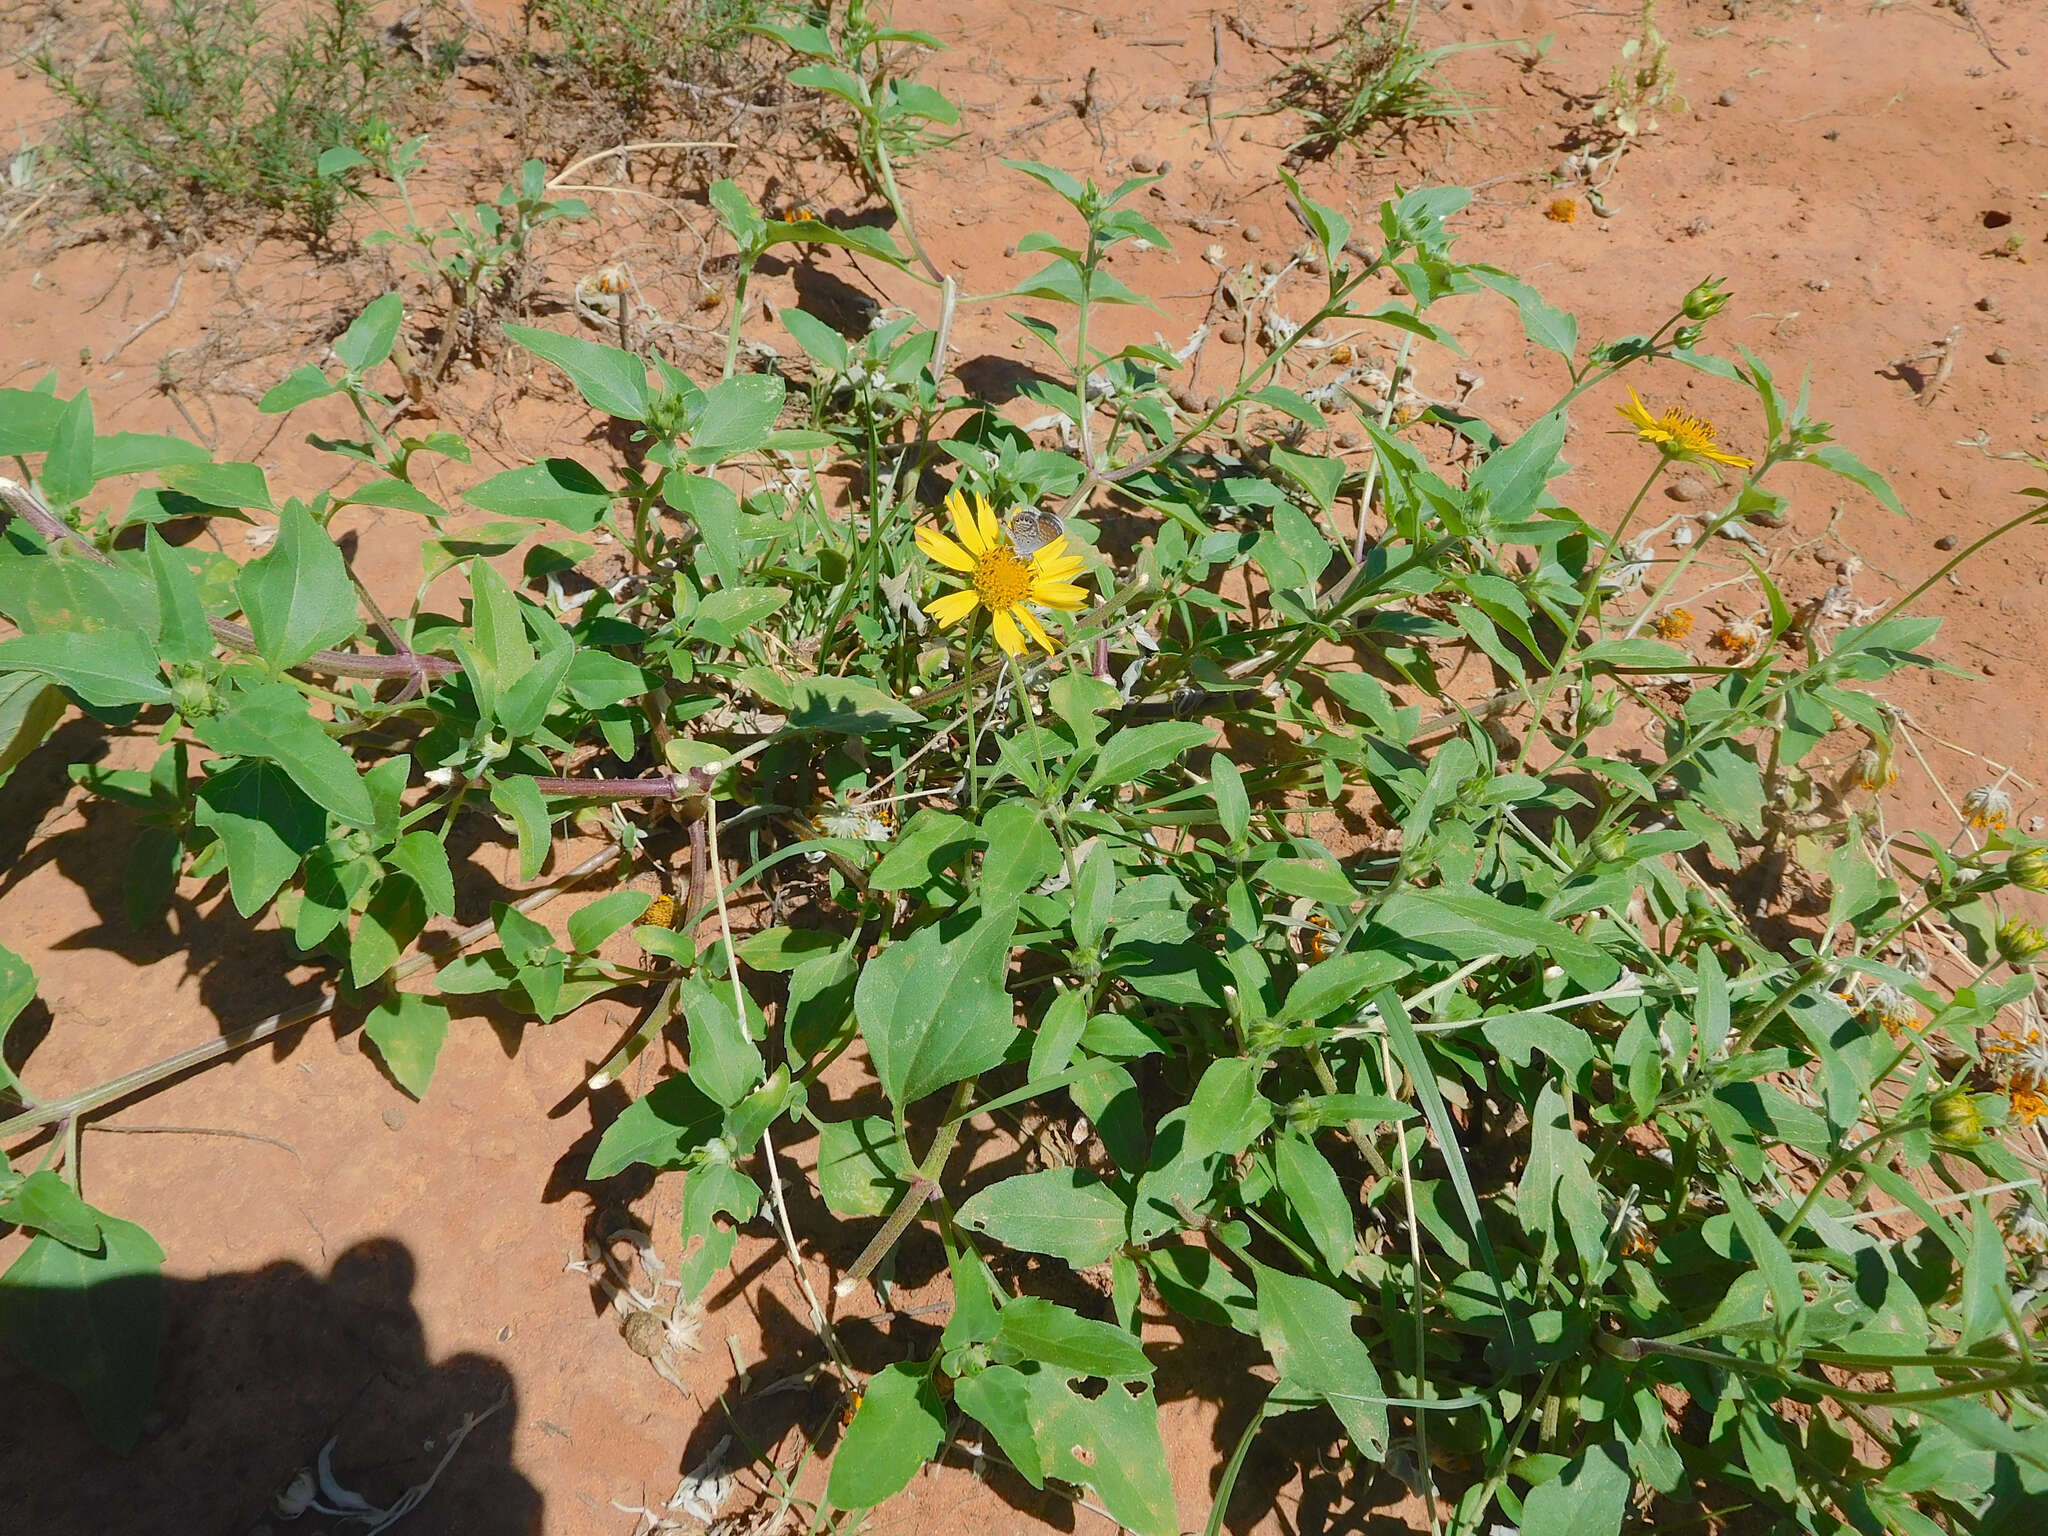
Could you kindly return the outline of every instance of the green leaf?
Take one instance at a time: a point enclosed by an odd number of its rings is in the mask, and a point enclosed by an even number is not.
[[[850,735],[867,735],[892,726],[923,723],[924,715],[873,684],[851,678],[815,677],[794,680],[790,686],[791,704],[788,715],[790,726]]]
[[[1532,1488],[1523,1501],[1520,1536],[1615,1536],[1621,1529],[1632,1485],[1624,1448],[1611,1440],[1591,1446],[1568,1463],[1556,1478]]]
[[[1824,444],[1808,448],[1795,462],[1811,463],[1861,486],[1872,494],[1887,509],[1901,516],[1909,516],[1898,497],[1884,477],[1866,465],[1848,449],[1838,444]]]
[[[1168,765],[1192,748],[1215,738],[1214,727],[1198,721],[1161,722],[1115,733],[1103,747],[1088,781],[1093,789],[1117,787]]]
[[[407,834],[398,841],[386,856],[392,866],[408,875],[419,889],[429,911],[439,916],[453,917],[455,909],[455,895],[452,871],[446,848],[438,836],[427,830],[421,829]]]
[[[263,395],[258,403],[259,411],[266,414],[281,414],[311,402],[340,392],[339,386],[330,381],[322,369],[312,364],[304,364]]]
[[[4,784],[12,770],[47,739],[70,706],[63,692],[40,672],[0,673],[0,784]]]
[[[784,606],[789,601],[790,593],[782,588],[755,586],[734,586],[721,588],[706,595],[691,617],[685,638],[706,640],[719,647],[731,647],[749,629]]]
[[[1356,1245],[1355,1227],[1349,1202],[1333,1167],[1308,1139],[1299,1135],[1285,1135],[1277,1139],[1272,1150],[1279,1184],[1296,1217],[1333,1274],[1342,1274],[1354,1256]]]
[[[1411,971],[1411,965],[1399,956],[1376,950],[1353,950],[1325,959],[1296,977],[1275,1020],[1281,1023],[1303,1022],[1319,1018],[1347,1004],[1358,1002],[1369,992]]]
[[[103,707],[169,703],[172,696],[163,682],[154,650],[143,632],[127,629],[115,631],[54,632],[24,635],[0,643],[0,673],[23,672],[40,674],[71,690],[87,704]]]
[[[833,1458],[825,1498],[840,1509],[869,1509],[900,1492],[939,1448],[945,1436],[946,1412],[931,1379],[930,1366],[898,1362],[877,1373],[864,1387],[859,1408]]]
[[[389,357],[398,335],[402,317],[402,295],[394,291],[373,300],[332,344],[335,357],[352,373],[360,375],[382,363]]]
[[[760,448],[773,428],[782,408],[786,387],[779,377],[766,374],[749,374],[725,380],[705,390],[690,431],[690,446],[685,459],[694,465],[711,465]]]
[[[194,723],[194,731],[207,746],[226,755],[262,758],[277,763],[312,799],[352,826],[375,826],[375,807],[350,755],[309,715],[305,698],[288,683],[270,683],[239,697],[225,714]]]
[[[1010,799],[986,813],[980,830],[988,845],[981,871],[981,892],[984,903],[994,904],[1021,898],[1025,892],[1061,869],[1061,853],[1039,807],[1027,801]]]
[[[278,539],[270,552],[242,568],[235,590],[254,634],[259,654],[278,672],[298,665],[318,650],[330,648],[354,634],[358,627],[356,594],[340,549],[300,503],[293,501],[280,514]]]
[[[976,840],[976,830],[959,816],[926,807],[919,810],[906,822],[870,876],[870,888],[882,891],[923,888],[957,863]]]
[[[1138,1536],[1176,1536],[1179,1526],[1171,1474],[1159,1426],[1157,1400],[1150,1389],[1135,1394],[1127,1385],[1113,1385],[1092,1398],[1072,1389],[1066,1372],[1038,1370],[1023,1375],[1030,1397],[1031,1426],[1044,1476],[1093,1488],[1114,1520]]]
[[[746,1021],[735,1014],[729,987],[714,988],[687,976],[676,983],[688,1028],[690,1076],[717,1102],[728,1107],[737,1103],[766,1076],[763,1060],[746,1027]]]
[[[552,846],[550,817],[536,781],[530,777],[516,776],[493,782],[490,793],[491,803],[513,821],[518,841],[521,882],[530,882],[539,874],[546,861]]]
[[[1370,1356],[1352,1329],[1353,1308],[1339,1293],[1318,1281],[1290,1275],[1253,1263],[1259,1333],[1280,1374],[1275,1400],[1305,1396],[1324,1399],[1335,1412],[1361,1455],[1371,1461],[1383,1458],[1388,1445],[1388,1420],[1379,1377]]]
[[[650,400],[645,362],[628,352],[575,337],[508,323],[501,329],[516,343],[560,368],[571,380],[587,403],[599,411],[637,423],[648,420]]]
[[[1519,522],[1528,518],[1540,504],[1548,481],[1564,471],[1558,460],[1567,429],[1566,411],[1557,410],[1541,418],[1510,443],[1488,457],[1470,479],[1467,495],[1476,503],[1483,497],[1488,516],[1495,522]]]
[[[99,1213],[83,1201],[54,1169],[42,1169],[30,1174],[0,1196],[0,1221],[42,1232],[71,1247],[93,1254],[100,1248],[103,1233]]]
[[[145,535],[146,554],[155,583],[162,626],[158,647],[163,658],[175,662],[200,662],[212,655],[216,643],[209,628],[197,581],[185,560],[164,541],[153,527]]]
[[[366,1017],[364,1030],[394,1078],[414,1099],[422,1099],[430,1084],[451,1018],[447,1007],[423,995],[396,992],[383,999]]]
[[[578,953],[594,953],[609,936],[625,926],[638,921],[654,899],[649,892],[631,889],[621,889],[606,894],[570,915],[566,924],[571,946]]]
[[[421,893],[408,875],[394,873],[381,880],[362,916],[349,950],[351,984],[360,989],[385,975],[424,928],[427,912]]]
[[[908,1151],[887,1117],[875,1116],[846,1121],[828,1121],[821,1124],[817,1170],[820,1196],[831,1211],[841,1217],[879,1217],[887,1213],[908,1188],[916,1173]]]
[[[1019,1251],[1049,1254],[1079,1268],[1105,1261],[1125,1243],[1128,1213],[1124,1202],[1101,1180],[1078,1168],[1058,1168],[1010,1177],[978,1192],[959,1209],[959,1222]]]
[[[322,808],[277,765],[266,760],[246,759],[209,778],[197,791],[193,818],[196,824],[214,830],[225,850],[232,899],[239,914],[247,918],[262,908],[299,868],[306,855],[325,841],[326,819]]]
[[[956,1381],[954,1391],[955,1404],[991,1432],[1006,1459],[1034,1487],[1044,1487],[1044,1471],[1032,1422],[1033,1396],[1028,1378],[1013,1367],[996,1365]]]
[[[1259,1091],[1261,1065],[1246,1057],[1222,1058],[1209,1064],[1190,1101],[1186,1125],[1188,1149],[1200,1157],[1216,1153],[1234,1156],[1249,1147],[1272,1123],[1272,1106]]]
[[[580,533],[594,529],[614,499],[614,492],[578,461],[567,457],[548,457],[540,462],[494,475],[462,493],[465,501],[481,510],[508,517],[549,519]]]
[[[1020,1297],[1002,1307],[994,1340],[999,1358],[1008,1362],[1035,1361],[1060,1371],[1115,1381],[1150,1378],[1154,1369],[1138,1339],[1115,1325],[1087,1319],[1066,1307],[1035,1297]]]
[[[66,406],[57,421],[55,433],[39,477],[42,490],[54,505],[61,508],[75,504],[89,494],[95,484],[94,467],[95,434],[93,406],[88,392],[81,390]]]
[[[632,1165],[644,1163],[658,1169],[682,1167],[692,1152],[719,1136],[726,1109],[708,1097],[687,1075],[678,1074],[661,1080],[647,1095],[627,1106],[602,1133],[585,1176],[592,1181],[608,1178]]]
[[[37,982],[32,967],[21,957],[0,943],[0,1046],[4,1046],[7,1031],[36,996]],[[20,1091],[20,1081],[5,1061],[4,1052],[0,1052],[0,1090]]]
[[[94,1252],[83,1252],[46,1235],[38,1236],[0,1279],[0,1333],[18,1359],[39,1375],[66,1388],[78,1401],[94,1434],[112,1449],[125,1453],[138,1442],[154,1388],[164,1323],[161,1247],[140,1226],[101,1214],[101,1244]]]
[[[1569,360],[1574,355],[1578,339],[1578,323],[1571,314],[1548,303],[1534,288],[1503,272],[1485,266],[1472,266],[1465,269],[1476,281],[1510,299],[1516,306],[1528,340]]]
[[[856,1017],[883,1089],[900,1112],[925,1095],[992,1068],[1003,1059],[1016,1033],[1012,1006],[1005,984],[1017,915],[1012,907],[986,913],[971,927],[945,938],[939,925],[927,926],[867,963],[860,973],[854,1000]]]

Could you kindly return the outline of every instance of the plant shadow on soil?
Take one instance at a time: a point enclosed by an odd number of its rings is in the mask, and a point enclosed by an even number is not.
[[[77,1405],[56,1385],[0,1364],[12,1433],[0,1437],[0,1498],[10,1529],[50,1536],[138,1530],[250,1532],[275,1517],[271,1500],[334,1439],[330,1462],[337,1482],[382,1508],[433,1474],[465,1420],[503,1403],[470,1431],[405,1527],[411,1532],[540,1532],[542,1495],[512,1464],[519,1409],[509,1370],[490,1355],[466,1352],[431,1361],[412,1294],[416,1268],[410,1251],[391,1239],[370,1239],[338,1254],[325,1278],[293,1262],[161,1284],[165,1334],[151,1407],[135,1451],[119,1456],[94,1440]],[[147,1282],[129,1278],[96,1288],[92,1304],[109,1311],[153,1306]]]

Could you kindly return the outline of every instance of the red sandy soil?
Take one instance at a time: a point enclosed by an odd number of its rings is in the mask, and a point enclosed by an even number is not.
[[[625,1176],[593,1191],[580,1177],[596,1135],[627,1097],[578,1087],[627,1026],[624,1006],[600,1002],[545,1029],[460,1018],[423,1104],[396,1089],[346,1024],[323,1022],[107,1114],[106,1128],[203,1127],[263,1137],[85,1132],[85,1190],[99,1206],[147,1226],[169,1253],[170,1323],[156,1417],[130,1460],[96,1451],[62,1393],[1,1363],[0,1509],[17,1532],[256,1530],[276,1490],[334,1434],[341,1477],[381,1500],[426,1474],[465,1414],[511,1398],[463,1447],[407,1531],[625,1534],[635,1522],[611,1503],[659,1502],[726,1432],[716,1399],[745,1367],[757,1386],[819,1359],[787,1262],[765,1221],[744,1233],[733,1274],[713,1288],[686,1400],[628,1351],[573,1261],[590,1233],[638,1223],[673,1263],[681,1179]],[[1347,153],[1303,173],[1311,192],[1362,219],[1399,183],[1488,183],[1462,222],[1461,253],[1517,272],[1578,316],[1589,340],[1644,330],[1711,271],[1737,295],[1712,339],[1754,348],[1789,382],[1809,368],[1817,413],[1896,485],[1912,516],[1899,520],[1845,481],[1793,470],[1790,525],[1763,532],[1792,601],[1818,596],[1852,558],[1859,601],[1887,601],[1939,566],[1938,539],[1970,540],[2015,513],[2048,409],[2048,9],[1981,0],[1973,23],[1933,6],[1663,5],[1681,95],[1605,188],[1610,217],[1545,218],[1552,173],[1630,29],[1623,12],[1474,0],[1420,13],[1426,41],[1554,37],[1538,64],[1506,48],[1457,55],[1447,70],[1484,112],[1376,162]],[[1175,5],[955,2],[900,9],[952,45],[926,72],[962,105],[968,136],[906,174],[926,242],[969,292],[993,292],[1028,269],[1004,247],[1063,211],[998,158],[1039,158],[1113,182],[1141,155],[1170,165],[1149,209],[1176,248],[1129,257],[1119,275],[1163,302],[1120,323],[1179,345],[1207,307],[1212,239],[1234,260],[1282,256],[1300,239],[1274,177],[1288,120],[1256,115],[1284,58]],[[50,368],[93,391],[102,427],[191,434],[155,383],[166,358],[217,417],[219,454],[262,462],[277,487],[310,493],[338,471],[300,439],[336,421],[260,418],[249,401],[320,347],[388,278],[233,231],[176,251],[121,235],[67,247],[60,233],[103,225],[35,220],[0,251],[0,383],[23,385]],[[129,818],[70,787],[64,765],[107,749],[74,723],[0,789],[0,937],[34,963],[47,1011],[15,1026],[35,1046],[25,1075],[47,1097],[96,1082],[311,995],[313,974],[271,926],[249,933],[220,896],[176,904],[169,929],[137,935],[120,915]],[[1914,744],[1885,803],[1893,825],[1956,826],[1943,802],[2011,767],[2024,826],[2042,737],[2045,533],[2023,530],[1925,600],[1946,621],[1937,649],[1966,675],[1906,678],[1894,691]],[[1232,1532],[1418,1529],[1421,1510],[1396,1480],[1345,1464],[1320,1421],[1298,1414],[1267,1428],[1228,1510]],[[1185,1528],[1199,1529],[1264,1367],[1241,1340],[1153,1320],[1166,1438]],[[710,214],[687,200],[659,215],[607,196],[604,221],[549,244],[549,292],[622,255],[670,314],[719,327],[724,311],[694,309]],[[447,412],[490,455],[606,451],[557,380],[517,362],[455,382]],[[876,1531],[1098,1529],[1106,1522],[1000,1472],[932,1471],[870,1521]],[[1506,304],[1488,297],[1445,306],[1471,357],[1427,356],[1420,385],[1447,395],[1457,366],[1485,376],[1473,405],[1505,429],[1528,424],[1561,386],[1555,361],[1528,349]],[[930,1347],[943,1314],[934,1240],[906,1243],[891,1317],[865,1288],[840,1306],[844,1336],[864,1370]],[[437,139],[443,197],[489,196],[516,161],[468,67]],[[1558,494],[1599,521],[1642,462],[1601,399],[1583,401]],[[807,1142],[783,1159],[808,1275],[824,1296],[873,1226],[835,1223],[806,1189]],[[1733,387],[1670,367],[1638,383],[1650,400],[1709,414],[1737,449],[1758,441],[1757,412]],[[1023,361],[1001,303],[963,310],[953,336],[962,375],[996,387]],[[416,580],[411,529],[387,513],[354,520],[371,582],[402,605]],[[741,1417],[760,1444],[837,1417],[824,1389],[757,1398]],[[1890,367],[1962,326],[1952,373],[1929,404]],[[464,917],[518,884],[509,847],[492,839],[473,852]],[[1328,33],[1329,5],[1245,8],[1269,45]],[[58,109],[23,67],[6,86],[13,133],[40,140]],[[924,289],[842,266],[845,276],[933,318]],[[818,163],[788,176],[805,197],[852,198]],[[1186,93],[1213,74],[1218,140]],[[1731,585],[1700,610],[1740,618],[1753,598]],[[49,22],[18,7],[4,34],[12,49]],[[1742,573],[1733,544],[1701,563],[1710,582]],[[1213,234],[1165,220],[1177,209],[1236,221]],[[97,15],[57,33],[82,50],[106,28]],[[780,327],[750,316],[749,333],[791,350]],[[485,465],[441,477],[447,504]],[[2027,260],[1993,254],[2014,233]]]

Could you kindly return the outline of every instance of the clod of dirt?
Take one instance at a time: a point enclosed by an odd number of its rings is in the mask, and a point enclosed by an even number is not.
[[[1132,170],[1140,174],[1156,174],[1166,170],[1166,162],[1159,157],[1148,153],[1139,153],[1131,157],[1130,165]]]
[[[1995,313],[1999,307],[1995,296],[1985,295],[1976,300],[1974,306],[1978,311],[1986,313]]]
[[[1711,229],[1711,221],[1703,215],[1694,218],[1686,223],[1682,228],[1681,232],[1689,236],[1696,237],[1703,235]]]
[[[1955,549],[1959,543],[1958,535],[1951,533],[1942,535],[1934,541],[1934,546],[1937,550],[1946,551]]]
[[[1218,339],[1226,345],[1237,345],[1243,341],[1245,333],[1243,327],[1235,322],[1231,322],[1220,326],[1217,333]]]
[[[1205,414],[1214,408],[1215,401],[1212,395],[1196,390],[1184,390],[1173,394],[1174,403],[1189,414]]]
[[[1243,231],[1244,239],[1250,243],[1256,243],[1263,239],[1264,233],[1262,226],[1254,223],[1246,225]]]
[[[1995,663],[1989,662],[1985,662],[1981,669],[1983,674],[1988,677],[1997,675],[1998,669]]]
[[[1705,499],[1709,494],[1709,488],[1704,482],[1692,477],[1682,477],[1666,487],[1665,493],[1669,499],[1681,502],[1696,502]]]
[[[1988,230],[2003,228],[2013,222],[2013,216],[2009,211],[1994,209],[1984,211],[1981,217],[1982,226]]]
[[[1169,110],[1179,105],[1183,99],[1182,95],[1170,94],[1156,94],[1145,97],[1142,104],[1144,111],[1158,111]]]
[[[1725,108],[1735,106],[1739,98],[1734,90],[1730,89],[1719,93],[1715,99],[1717,105]]]
[[[2013,360],[2011,352],[2006,348],[2002,346],[1994,349],[1987,354],[1987,361],[1995,365],[2002,366],[2010,364]]]
[[[1840,130],[1833,128],[1824,131],[1823,138],[1831,142],[1840,139]]]
[[[402,1107],[394,1104],[386,1106],[382,1111],[381,1117],[388,1129],[395,1131],[402,1129],[406,1122],[406,1116]]]

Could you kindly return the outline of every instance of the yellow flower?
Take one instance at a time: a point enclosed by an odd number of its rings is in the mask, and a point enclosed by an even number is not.
[[[1661,639],[1674,640],[1682,638],[1690,634],[1694,626],[1694,616],[1687,608],[1676,607],[1658,616],[1651,626]]]
[[[1576,200],[1568,197],[1562,197],[1552,200],[1545,210],[1545,217],[1553,222],[1571,223],[1576,220],[1578,208]]]
[[[1081,557],[1067,554],[1064,534],[1052,539],[1026,557],[1018,552],[984,497],[976,494],[971,511],[966,497],[956,489],[946,500],[957,540],[928,527],[915,530],[918,547],[933,561],[968,577],[968,586],[929,602],[924,609],[942,626],[953,626],[980,608],[987,609],[996,641],[1010,657],[1024,654],[1027,635],[1051,654],[1056,648],[1031,608],[1038,607],[1073,611],[1087,604],[1087,592],[1070,582],[1085,566]]]
[[[1676,408],[1668,409],[1655,417],[1630,387],[1629,403],[1617,407],[1618,413],[1631,423],[1639,440],[1657,446],[1667,459],[1748,468],[1752,460],[1719,449],[1717,431],[1710,422]]]
[[[2015,1087],[2010,1094],[2012,1114],[2023,1125],[2030,1125],[2048,1115],[2048,1096],[2022,1087]]]

